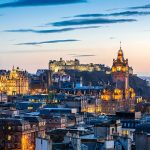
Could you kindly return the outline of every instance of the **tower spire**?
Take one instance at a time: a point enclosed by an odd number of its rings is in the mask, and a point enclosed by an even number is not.
[[[14,72],[15,68],[14,65],[13,65],[12,69]]]
[[[122,48],[122,42],[120,40],[120,51]]]

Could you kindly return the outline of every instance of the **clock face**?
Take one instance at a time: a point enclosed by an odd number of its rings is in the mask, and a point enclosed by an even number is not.
[[[121,71],[121,67],[117,67],[117,71]]]

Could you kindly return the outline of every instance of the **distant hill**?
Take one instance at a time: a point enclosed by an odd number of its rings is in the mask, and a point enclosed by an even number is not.
[[[129,80],[130,84],[130,86],[134,88],[136,92],[137,95],[142,96],[144,97],[142,98],[146,98],[150,99],[150,86],[149,86],[147,81],[143,79],[139,78],[141,77],[134,76],[130,76]]]
[[[112,84],[111,74],[106,74],[105,71],[95,71],[91,72],[85,71],[68,70],[64,71],[69,74],[74,81],[80,78],[81,76],[83,80],[83,84],[86,85],[91,85],[89,84],[95,85],[108,84],[108,83]],[[136,94],[139,96],[144,96],[142,97],[146,98],[150,99],[150,86],[148,86],[147,81],[143,79],[138,77],[135,75],[130,75],[129,79],[130,85],[131,87],[135,89]]]
[[[139,78],[140,78],[147,81],[147,83],[150,87],[150,76],[139,76]]]

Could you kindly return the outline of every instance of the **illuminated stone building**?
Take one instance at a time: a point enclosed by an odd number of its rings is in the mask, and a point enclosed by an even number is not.
[[[132,74],[133,71],[131,67],[129,67],[128,63],[128,59],[124,59],[124,55],[122,50],[120,47],[120,49],[118,52],[117,59],[115,59],[113,60],[112,71],[112,81],[115,86],[110,89],[106,89],[102,91],[101,95],[102,103],[102,112],[104,113],[108,113],[113,114],[117,111],[121,111],[125,110],[127,111],[132,110],[133,112],[134,106],[135,94],[134,89],[129,86],[129,75]]]
[[[60,59],[59,61],[54,60],[50,60],[49,63],[49,70],[51,70],[53,72],[58,72],[60,70],[72,70],[87,71],[95,71],[93,70],[99,71],[101,70],[100,66],[96,64],[80,64],[80,61],[78,59],[72,60],[68,60],[66,61],[61,58]]]
[[[7,71],[3,70],[0,71],[0,89],[1,93],[6,93],[8,95],[25,94],[27,94],[29,89],[29,85],[28,74],[26,71],[21,71],[17,66],[17,69],[16,69],[13,67],[11,71]]]
[[[110,74],[111,70],[108,66],[107,68],[104,64],[95,64],[91,63],[87,64],[81,64],[79,60],[78,59],[70,60],[63,60],[61,57],[60,60],[50,60],[49,63],[48,83],[48,87],[53,87],[51,86],[60,85],[57,87],[63,87],[61,88],[68,87],[66,88],[74,87],[76,82],[77,82],[77,77],[80,72],[101,72],[101,73],[105,72],[106,74]],[[77,75],[76,73],[77,71]]]

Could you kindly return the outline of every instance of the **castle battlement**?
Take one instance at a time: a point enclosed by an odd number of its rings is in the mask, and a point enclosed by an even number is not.
[[[70,60],[66,60],[66,61],[61,58],[59,58],[61,59],[57,61],[55,60],[50,60],[49,63],[49,69],[53,72],[57,72],[61,70],[71,70],[86,71],[95,71],[93,70],[97,71],[100,71],[101,69],[101,67],[99,65],[90,63],[91,64],[80,64],[80,61],[78,59]]]

